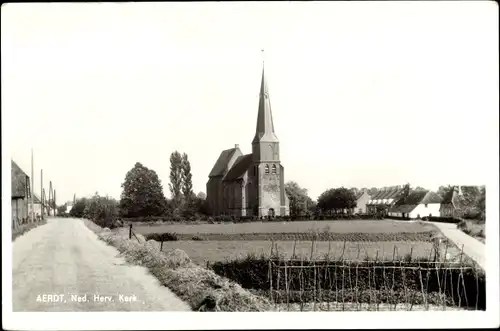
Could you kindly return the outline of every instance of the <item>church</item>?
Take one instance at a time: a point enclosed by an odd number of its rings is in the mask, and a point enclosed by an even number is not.
[[[289,216],[289,200],[285,193],[284,178],[284,168],[280,161],[279,142],[274,130],[268,87],[263,65],[259,100],[256,130],[252,145],[252,153],[244,155],[237,144],[234,148],[222,151],[210,173],[207,185],[207,201],[213,216],[230,215],[235,217],[248,216]]]

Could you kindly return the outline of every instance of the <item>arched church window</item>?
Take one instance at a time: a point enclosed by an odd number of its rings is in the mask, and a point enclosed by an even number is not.
[[[272,174],[276,174],[277,172],[276,164],[275,166],[273,163],[272,168]]]
[[[266,164],[265,167],[265,173],[268,174],[269,174],[269,165]]]

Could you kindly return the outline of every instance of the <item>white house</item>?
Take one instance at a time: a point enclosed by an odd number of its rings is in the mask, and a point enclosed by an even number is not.
[[[354,213],[362,214],[366,214],[367,212],[367,205],[371,198],[371,197],[368,192],[364,191],[359,193],[356,196],[356,200],[357,206],[351,211]]]
[[[66,204],[66,209],[65,213],[68,214],[69,214],[69,213],[71,210],[73,206],[74,205]]]
[[[385,215],[387,215],[390,209],[404,194],[405,188],[402,186],[393,186],[391,187],[385,187],[381,189],[378,193],[368,199],[366,206],[366,213],[373,214],[382,213]]]
[[[404,197],[397,201],[389,211],[389,216],[409,218],[410,219],[416,219],[431,216],[440,216],[440,210],[442,198],[436,193],[425,190],[418,190],[410,193],[406,198]]]

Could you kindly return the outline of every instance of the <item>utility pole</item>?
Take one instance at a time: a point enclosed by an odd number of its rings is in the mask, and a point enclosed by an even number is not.
[[[33,147],[31,150],[31,193],[32,191],[31,198],[31,222],[34,223],[34,170],[33,151]]]
[[[43,206],[43,210],[47,210],[47,201],[46,194],[44,189],[42,189],[42,193],[43,199],[42,197],[43,201],[42,206]]]
[[[51,215],[52,203],[53,198],[52,193],[52,183],[50,180],[49,185],[49,196],[48,205],[48,209],[49,213],[48,211],[49,216],[53,216]]]
[[[58,216],[55,214],[57,214],[57,210],[56,199],[56,191],[54,188],[54,194],[53,192],[54,196],[53,198],[54,202],[54,216]]]
[[[41,169],[41,182],[40,193],[41,193],[40,197],[41,217],[42,221],[44,219],[44,215],[43,198],[43,169]]]

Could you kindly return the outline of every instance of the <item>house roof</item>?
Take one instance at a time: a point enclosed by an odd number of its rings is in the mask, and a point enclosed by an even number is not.
[[[243,155],[237,158],[237,159],[234,164],[228,172],[224,178],[223,181],[230,181],[242,178],[246,171],[248,170],[252,163],[252,154],[246,154],[248,155]]]
[[[402,188],[397,186],[393,186],[393,187],[386,188],[380,191],[372,197],[371,198],[368,203],[372,205],[377,204],[381,204],[392,203],[392,200],[396,199],[403,190]],[[381,201],[383,200],[388,200],[385,202]]]
[[[357,200],[358,200],[367,192],[358,192],[355,198]]]
[[[424,204],[442,203],[442,199],[437,193],[430,191],[429,191],[422,201],[419,203]]]
[[[29,177],[17,164],[17,163],[11,160],[11,192],[12,198],[23,198],[27,196],[26,187],[26,182]]]
[[[223,176],[225,171],[226,171],[228,164],[236,151],[236,148],[233,148],[222,151],[210,173],[209,177]]]
[[[406,198],[402,198],[396,202],[392,208],[391,208],[390,212],[403,213],[408,213],[412,211],[420,204],[441,203],[441,197],[435,193],[427,190],[418,190],[410,193]]]

